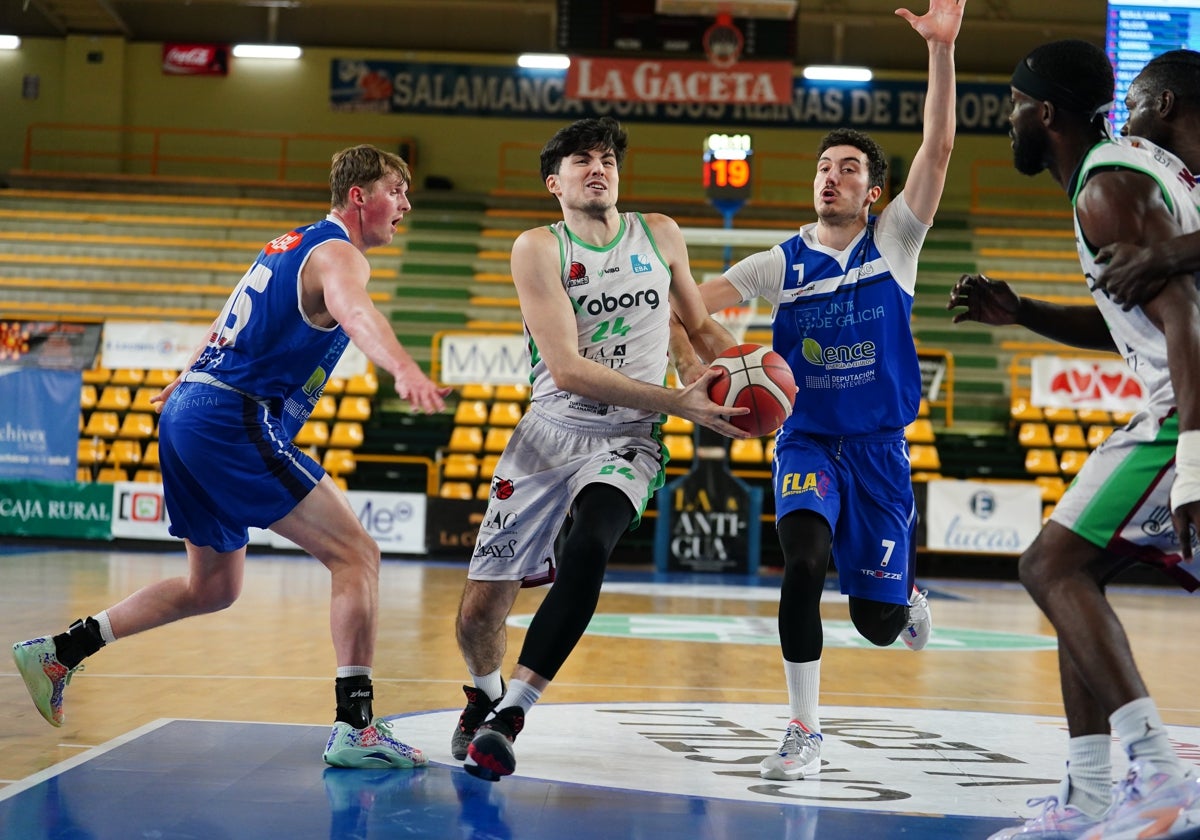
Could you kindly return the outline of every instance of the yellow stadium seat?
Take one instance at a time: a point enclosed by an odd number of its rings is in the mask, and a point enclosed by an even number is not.
[[[927,418],[918,418],[906,427],[905,434],[906,438],[910,444],[933,444],[935,440],[934,430],[931,421]]]
[[[121,412],[129,409],[132,399],[130,388],[126,386],[110,385],[105,386],[101,391],[95,407],[100,410]]]
[[[1059,466],[1063,475],[1068,476],[1072,476],[1078,473],[1086,460],[1088,453],[1086,450],[1067,450],[1062,453]]]
[[[323,394],[328,394],[335,397],[343,395],[346,385],[346,379],[341,377],[332,377],[327,381],[323,390]]]
[[[1131,421],[1135,413],[1127,411],[1117,412],[1113,411],[1111,415],[1111,419],[1114,426],[1119,427],[1123,427]]]
[[[471,500],[473,492],[471,483],[467,481],[446,481],[441,484],[438,495],[443,498]]]
[[[130,412],[124,416],[117,437],[141,440],[151,437],[155,429],[155,415],[150,413]]]
[[[501,453],[508,443],[512,435],[513,429],[506,427],[489,427],[486,434],[483,447],[484,451],[488,453]]]
[[[351,377],[346,382],[344,392],[345,396],[361,396],[369,398],[374,396],[378,392],[379,386],[377,375],[371,370]]]
[[[146,387],[154,387],[160,390],[167,385],[174,381],[178,375],[178,371],[170,369],[148,369],[145,374],[142,385]]]
[[[370,399],[365,396],[344,395],[338,404],[337,419],[345,421],[365,422],[370,418],[372,410]]]
[[[1051,424],[1066,423],[1074,423],[1078,421],[1077,415],[1074,409],[1057,407],[1044,407],[1043,412],[1044,418],[1046,422]]]
[[[482,428],[478,426],[455,426],[452,430],[447,448],[451,452],[478,453],[483,449],[484,441]]]
[[[100,386],[108,383],[112,372],[110,369],[99,367],[93,367],[93,368],[82,371],[82,383]]]
[[[330,421],[335,419],[337,411],[337,402],[336,398],[328,394],[322,394],[309,416],[310,420]]]
[[[350,421],[339,421],[334,424],[329,436],[328,445],[332,447],[350,449],[356,449],[362,445],[364,438],[363,428],[361,423]]]
[[[918,444],[909,446],[910,454],[910,471],[939,472],[941,468],[940,458],[936,446],[925,444]]]
[[[691,461],[694,456],[694,442],[691,435],[665,434],[662,439],[671,461]]]
[[[1034,479],[1041,490],[1043,502],[1056,503],[1061,497],[1065,491],[1066,487],[1066,483],[1061,475],[1039,475]]]
[[[77,450],[77,465],[90,467],[103,463],[107,453],[107,443],[103,440],[92,438],[82,438],[78,441]]]
[[[1027,448],[1049,448],[1052,444],[1051,434],[1048,425],[1043,422],[1026,421],[1020,424],[1018,428],[1018,443]]]
[[[466,400],[472,400],[491,401],[494,397],[495,390],[493,385],[482,383],[473,383],[463,385],[459,391],[460,398]]]
[[[332,447],[326,450],[321,461],[323,468],[333,476],[340,476],[353,473],[356,468],[356,460],[352,450]]]
[[[163,483],[161,473],[155,470],[145,469],[139,469],[134,474],[133,481],[142,483],[159,484]]]
[[[498,401],[493,403],[488,415],[488,425],[495,426],[515,426],[520,419],[523,413],[522,407],[519,403],[511,401]]]
[[[479,478],[489,480],[494,476],[496,467],[500,457],[498,454],[486,454],[480,461],[479,474]]]
[[[1055,504],[1045,504],[1043,507],[1043,524],[1048,522],[1056,506]]]
[[[444,479],[453,480],[473,481],[478,478],[479,470],[479,462],[476,456],[464,453],[450,453],[445,456],[442,465],[442,474]]]
[[[461,400],[456,407],[454,421],[456,425],[486,425],[488,416],[488,404],[481,400]]]
[[[1059,464],[1057,456],[1053,449],[1031,448],[1026,451],[1025,466],[1026,472],[1032,475],[1055,475],[1059,473]]]
[[[120,481],[129,481],[129,476],[127,472],[124,468],[114,467],[104,467],[98,471],[95,481],[98,483],[112,483]]]
[[[322,447],[328,444],[330,435],[328,424],[323,421],[308,420],[294,436],[293,443],[299,447],[317,446]]]
[[[768,463],[772,462],[774,458],[776,445],[776,440],[774,436],[771,436],[766,442],[764,446],[764,461]]]
[[[145,377],[144,369],[135,369],[123,368],[121,369],[114,369],[109,379],[109,384],[128,387],[136,387],[141,385]]]
[[[730,460],[732,464],[751,466],[760,466],[764,460],[764,452],[761,438],[751,438],[749,439],[732,439],[730,446]]]
[[[1114,427],[1110,425],[1098,425],[1090,426],[1087,432],[1086,442],[1088,447],[1093,449],[1097,447],[1113,433]]]
[[[114,440],[109,447],[106,463],[116,466],[136,466],[141,463],[142,453],[140,442],[133,440]]]
[[[92,475],[90,467],[78,466],[76,473],[76,483],[92,483]]]
[[[1045,419],[1041,408],[1031,403],[1028,397],[1013,397],[1010,408],[1010,415],[1013,421],[1018,422],[1039,422]]]
[[[1060,423],[1055,426],[1053,432],[1053,442],[1055,447],[1061,449],[1087,449],[1087,442],[1082,427],[1076,423]]]
[[[149,441],[146,445],[142,458],[142,465],[149,468],[158,469],[160,465],[159,462],[159,445],[157,441]]]
[[[1112,423],[1110,413],[1104,410],[1087,408],[1077,410],[1077,416],[1078,422],[1083,425],[1088,426],[1097,424],[1108,425]]]
[[[83,435],[90,437],[115,438],[119,432],[120,426],[118,416],[115,412],[98,410],[92,412],[84,426]]]
[[[80,394],[80,406],[82,411],[91,411],[95,406],[98,398],[96,386],[91,384],[82,384]]]
[[[661,427],[662,434],[692,434],[694,430],[694,425],[693,421],[677,417],[673,415],[668,415]]]
[[[160,393],[162,389],[158,387],[142,386],[135,391],[132,401],[129,407],[130,411],[146,413],[152,414],[155,413],[155,406],[151,401],[152,398]]]
[[[910,481],[914,483],[920,483],[934,480],[938,480],[942,478],[941,473],[928,471],[915,471],[910,474]]]
[[[510,384],[506,385],[498,385],[495,390],[494,399],[497,401],[506,401],[522,403],[528,400],[530,395],[530,389],[528,385],[518,384]]]
[[[329,474],[329,478],[338,488],[344,492],[349,489],[348,481],[342,476]]]
[[[491,494],[491,485],[490,481],[482,481],[476,485],[475,499],[485,501],[489,499]]]
[[[929,400],[923,396],[919,401],[918,418],[928,418],[930,415],[930,407]]]

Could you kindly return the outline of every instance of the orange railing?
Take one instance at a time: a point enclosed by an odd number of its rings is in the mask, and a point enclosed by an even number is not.
[[[970,212],[979,214],[1036,218],[1070,218],[1071,210],[1069,201],[1063,189],[1056,184],[1047,172],[1032,178],[1019,174],[1013,168],[1012,161],[990,160],[976,160],[971,163]]]
[[[343,148],[365,142],[403,154],[412,166],[412,150],[416,147],[411,139],[398,137],[372,137],[256,131],[239,131],[150,127],[106,126],[63,123],[34,123],[26,127],[22,168],[29,171],[90,173],[168,178],[202,177],[210,181],[270,181],[306,185],[326,184],[332,154]]]

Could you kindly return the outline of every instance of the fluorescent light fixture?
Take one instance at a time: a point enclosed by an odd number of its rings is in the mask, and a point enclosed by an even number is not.
[[[863,82],[870,81],[873,77],[873,73],[869,68],[863,67],[821,65],[811,65],[804,68],[803,75],[805,79],[817,81]]]
[[[14,35],[6,35],[0,34],[0,50],[15,50],[19,48],[21,41],[19,37]]]
[[[560,54],[548,54],[526,53],[519,56],[517,62],[519,67],[533,69],[567,69],[570,64],[570,57]]]
[[[232,51],[234,56],[240,58],[255,58],[295,60],[300,58],[302,54],[301,48],[297,46],[250,44],[239,44],[234,46]]]

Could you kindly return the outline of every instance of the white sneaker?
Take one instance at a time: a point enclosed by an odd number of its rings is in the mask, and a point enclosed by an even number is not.
[[[791,781],[819,774],[822,737],[819,733],[813,733],[797,720],[792,720],[788,725],[777,752],[763,759],[760,763],[760,777],[766,779]]]
[[[1066,803],[1071,791],[1069,778],[1063,778],[1058,795],[1029,799],[1026,804],[1030,807],[1042,806],[1041,812],[1018,825],[1008,827],[989,836],[988,840],[1072,840],[1101,824],[1105,816],[1091,817],[1073,806]]]
[[[909,625],[901,632],[901,637],[905,645],[911,650],[918,651],[924,648],[928,642],[932,631],[932,618],[926,596],[928,590],[919,590],[914,587],[910,595],[908,611]]]

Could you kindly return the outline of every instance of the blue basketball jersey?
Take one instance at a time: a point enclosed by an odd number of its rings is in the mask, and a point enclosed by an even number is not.
[[[268,243],[228,298],[200,357],[184,377],[186,381],[207,382],[235,390],[269,405],[290,435],[294,435],[311,412],[349,340],[341,326],[323,327],[310,322],[302,310],[300,273],[313,249],[333,240],[350,241],[346,230],[331,217],[280,236]]]

